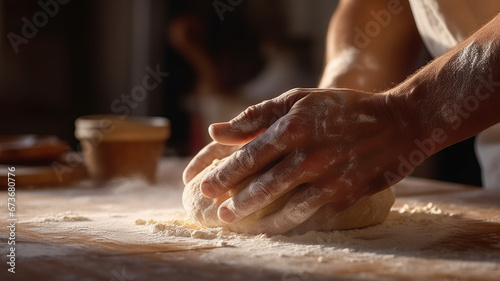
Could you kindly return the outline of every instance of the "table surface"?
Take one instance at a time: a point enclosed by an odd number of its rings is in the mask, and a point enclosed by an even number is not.
[[[161,162],[157,185],[149,186],[137,179],[118,181],[105,187],[95,187],[91,181],[84,181],[67,186],[28,190],[24,189],[16,191],[15,234],[16,274],[9,273],[6,257],[10,250],[7,244],[10,233],[8,227],[7,195],[5,191],[0,192],[0,214],[5,226],[0,227],[0,250],[2,258],[0,280],[268,280],[500,280],[500,192],[461,185],[408,177],[394,187],[397,195],[396,202],[387,220],[383,224],[363,229],[324,233],[315,232],[293,237],[275,237],[240,235],[221,230],[195,230],[186,223],[180,200],[183,186],[180,175],[187,159],[168,158]],[[137,219],[149,221],[146,225],[136,224]],[[169,223],[176,226],[169,228]]]

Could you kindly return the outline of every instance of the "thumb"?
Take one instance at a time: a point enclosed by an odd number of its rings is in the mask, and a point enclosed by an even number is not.
[[[228,122],[216,123],[209,126],[209,133],[213,140],[221,144],[228,145],[239,145],[247,143],[251,141],[264,132],[274,123],[280,118],[288,113],[291,108],[299,99],[303,97],[305,93],[297,89],[285,93],[276,98],[259,103],[251,106],[234,118]]]

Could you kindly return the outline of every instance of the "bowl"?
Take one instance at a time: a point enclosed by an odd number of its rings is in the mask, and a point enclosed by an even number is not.
[[[151,183],[155,183],[157,166],[163,152],[166,140],[170,137],[170,123],[168,119],[161,117],[125,117],[117,115],[88,115],[77,118],[75,122],[75,136],[80,142],[84,157],[84,161],[90,175],[97,183],[104,183],[117,178],[141,178]]]

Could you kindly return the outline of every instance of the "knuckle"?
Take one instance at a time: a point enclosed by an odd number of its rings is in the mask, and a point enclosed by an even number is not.
[[[278,125],[277,130],[278,134],[285,134],[289,136],[300,136],[306,134],[310,130],[305,125],[303,119],[300,117],[294,114],[290,115],[289,115],[284,118],[282,118]]]
[[[230,185],[230,179],[227,174],[223,171],[217,171],[213,170],[207,177],[206,180],[211,181],[211,182],[216,185],[213,187],[218,188],[216,187],[228,188]]]
[[[307,219],[310,212],[309,210],[309,206],[305,204],[308,202],[303,202],[303,203],[294,206],[294,207],[290,208],[286,214],[286,216],[290,222],[294,223],[295,224],[299,224],[306,220]]]
[[[268,202],[274,199],[274,193],[271,188],[270,188],[263,183],[259,182],[252,184],[249,189],[251,197],[255,199],[258,202]]]
[[[247,120],[251,122],[257,120],[259,115],[260,110],[260,106],[258,105],[252,105],[247,108],[237,117],[235,118],[238,120]]]
[[[325,202],[327,197],[327,193],[325,192],[324,188],[318,187],[314,185],[310,185],[292,198],[294,200],[291,200],[293,206],[302,206],[303,208],[308,207],[308,209],[315,209],[321,207]]]
[[[327,162],[324,155],[322,155],[319,153],[311,153],[301,152],[297,154],[296,159],[300,159],[300,162],[298,164],[298,168],[304,171],[308,171],[310,175],[318,176],[325,173],[327,169]]]
[[[307,90],[309,89],[299,87],[291,89],[286,93],[289,95],[302,94],[309,91]]]
[[[288,113],[288,106],[285,104],[281,104],[283,105],[273,107],[271,108],[272,116],[270,120],[269,121],[269,125],[271,125],[275,122],[280,118],[284,116]]]
[[[311,89],[305,88],[294,88],[284,93],[284,94],[278,97],[278,99],[285,103],[290,105],[290,106],[298,100],[306,96],[310,93],[311,93]]]
[[[256,160],[252,153],[249,152],[248,149],[241,149],[237,151],[236,151],[234,155],[235,162],[238,168],[244,171],[247,170],[254,170],[257,165]]]

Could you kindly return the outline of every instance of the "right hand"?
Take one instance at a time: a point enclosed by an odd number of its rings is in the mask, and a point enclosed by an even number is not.
[[[203,177],[200,187],[202,192],[207,198],[217,198],[252,175],[258,175],[242,191],[220,204],[218,211],[219,220],[228,223],[236,222],[250,214],[267,206],[285,194],[294,190],[294,194],[283,207],[259,221],[259,232],[271,234],[283,233],[313,218],[319,209],[328,208],[330,214],[335,214],[354,204],[362,198],[383,190],[406,176],[414,166],[400,172],[400,158],[408,155],[415,150],[415,139],[421,131],[413,119],[411,108],[406,105],[406,95],[393,92],[373,94],[347,89],[293,89],[274,99],[252,106],[229,122],[214,124],[210,127],[210,136],[222,145],[243,145],[237,152],[230,155],[225,162]],[[214,153],[208,153],[213,147],[199,154],[194,161],[208,165]],[[328,218],[323,216],[314,222],[314,226],[323,224]]]

